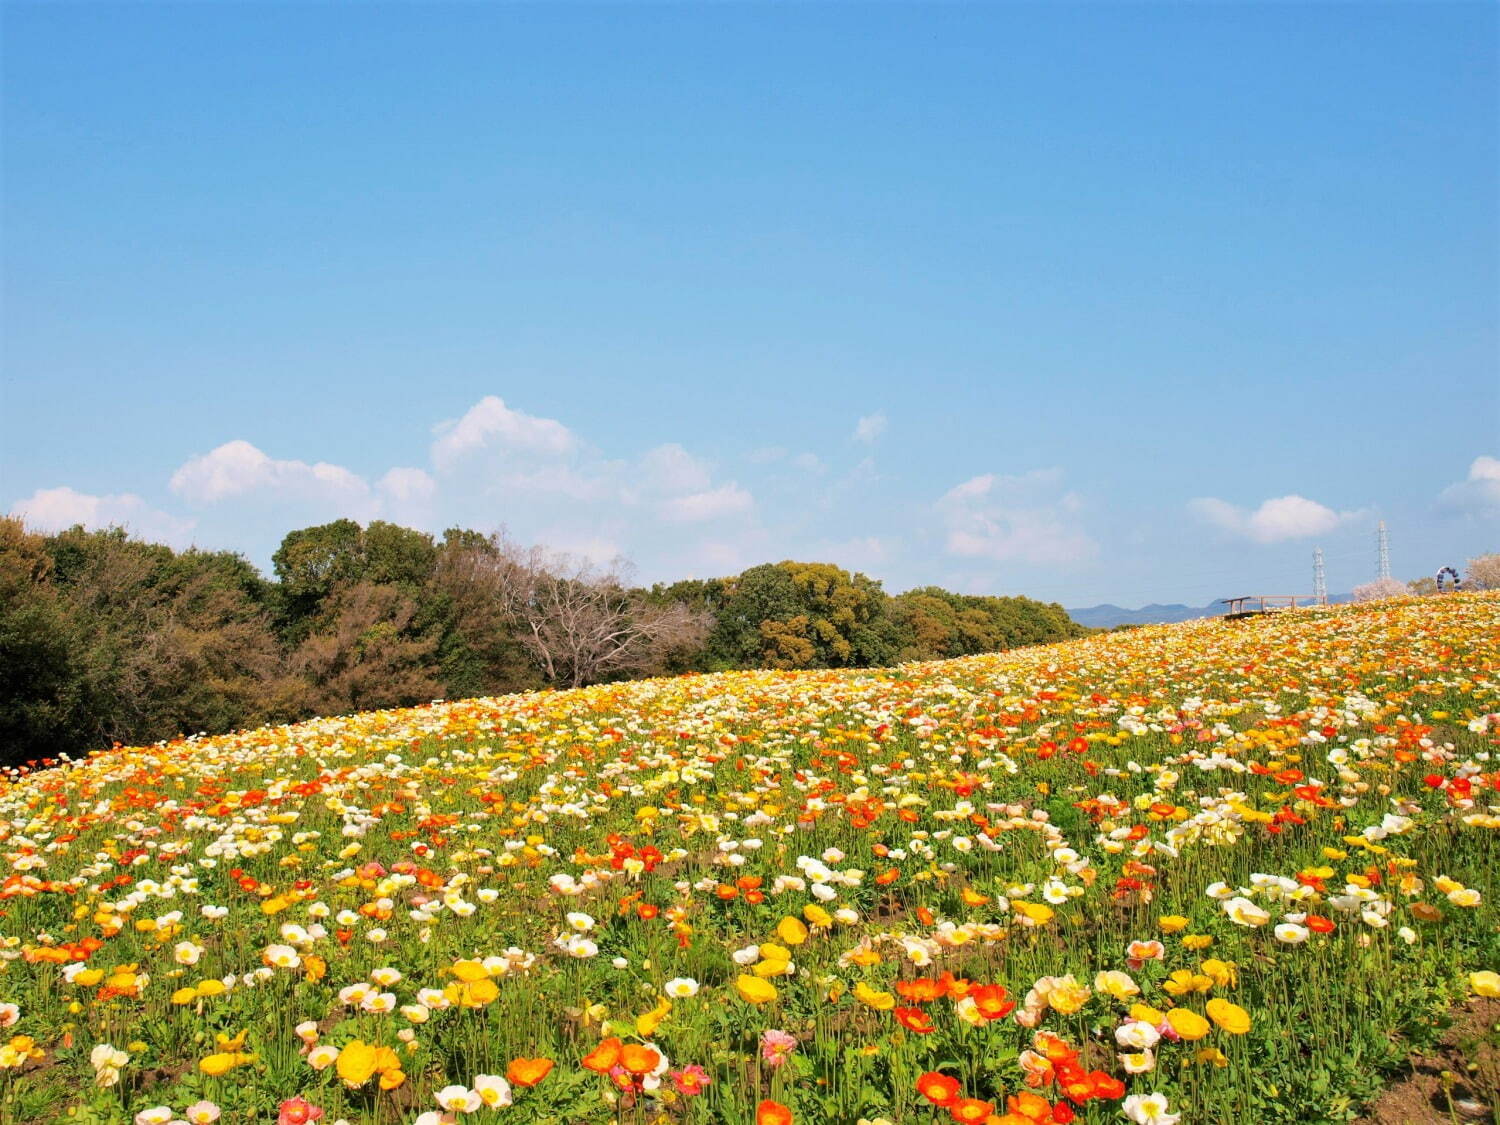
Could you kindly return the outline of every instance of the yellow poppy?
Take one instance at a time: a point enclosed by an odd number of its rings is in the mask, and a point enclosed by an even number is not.
[[[735,987],[740,997],[750,1003],[759,1005],[768,1002],[777,998],[778,994],[776,987],[768,981],[749,974],[742,974],[735,980]]]
[[[1220,1028],[1229,1033],[1237,1035],[1246,1033],[1251,1028],[1251,1020],[1247,1010],[1225,999],[1216,998],[1209,1001],[1206,1007],[1207,1014]]]
[[[1166,1013],[1167,1021],[1180,1038],[1190,1041],[1201,1039],[1211,1031],[1211,1024],[1205,1018],[1186,1008],[1173,1008]]]
[[[866,983],[862,981],[856,984],[853,990],[856,998],[866,1005],[876,1010],[889,1011],[895,1007],[896,999],[893,993],[873,989]]]
[[[787,916],[782,919],[776,928],[777,937],[788,946],[797,946],[807,941],[809,934],[807,927],[801,920],[791,916]]]

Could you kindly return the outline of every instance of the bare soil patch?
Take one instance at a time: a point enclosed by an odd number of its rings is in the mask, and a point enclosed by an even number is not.
[[[1439,1043],[1430,1050],[1412,1054],[1407,1071],[1397,1078],[1354,1125],[1446,1125],[1487,1122],[1500,1125],[1500,1000],[1475,997],[1452,1011],[1453,1022]]]

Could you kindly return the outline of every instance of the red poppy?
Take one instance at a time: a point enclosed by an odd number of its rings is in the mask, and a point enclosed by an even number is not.
[[[897,1020],[908,1030],[916,1034],[929,1034],[935,1031],[935,1027],[931,1019],[922,1009],[913,1007],[895,1008],[893,1013]]]
[[[1120,1080],[1104,1072],[1096,1070],[1089,1073],[1089,1077],[1093,1084],[1095,1097],[1106,1099],[1119,1099],[1125,1095],[1125,1086]]]

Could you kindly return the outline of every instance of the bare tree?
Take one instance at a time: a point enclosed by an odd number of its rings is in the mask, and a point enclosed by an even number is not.
[[[630,588],[627,564],[618,559],[602,567],[581,558],[539,547],[523,548],[497,533],[484,549],[473,550],[463,562],[470,583],[487,588],[509,619],[519,639],[549,681],[576,687],[623,675],[645,673],[659,667],[665,657],[674,650],[703,644],[711,624],[710,615],[681,603],[656,604],[646,600],[640,591]]]
[[[1466,588],[1487,590],[1500,589],[1500,553],[1491,553],[1468,559],[1464,584]]]

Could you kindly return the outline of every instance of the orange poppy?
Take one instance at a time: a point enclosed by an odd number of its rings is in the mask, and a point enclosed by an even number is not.
[[[917,1079],[916,1088],[919,1093],[934,1105],[941,1107],[951,1107],[958,1099],[960,1085],[957,1079],[937,1072],[926,1072]]]
[[[620,1049],[619,1063],[632,1074],[642,1075],[651,1073],[660,1063],[660,1053],[653,1048],[637,1044],[626,1044]]]
[[[1014,1001],[1008,998],[1007,990],[1002,985],[993,984],[974,987],[968,994],[974,1001],[978,1011],[987,1020],[1002,1019],[1013,1011],[1016,1005]]]
[[[758,1104],[756,1112],[756,1125],[792,1125],[794,1118],[791,1110],[786,1106],[773,1100],[765,1099]]]
[[[581,1060],[581,1064],[587,1069],[600,1073],[606,1073],[619,1063],[623,1042],[615,1036],[605,1039],[591,1052]]]
[[[957,978],[949,971],[945,971],[939,979],[939,983],[951,999],[957,1000],[962,999],[970,993],[974,987],[973,982],[965,978]]]
[[[512,1085],[520,1087],[532,1087],[538,1085],[553,1069],[554,1061],[549,1058],[523,1058],[512,1059],[507,1068],[506,1078]]]
[[[1007,1109],[1009,1113],[1036,1122],[1050,1121],[1053,1107],[1045,1098],[1029,1091],[1023,1091],[1007,1098]]]
[[[1076,1057],[1076,1052],[1060,1037],[1050,1032],[1044,1031],[1038,1031],[1033,1039],[1035,1049],[1049,1060],[1055,1064],[1073,1061]]]
[[[908,1001],[917,1004],[927,1003],[941,998],[945,993],[941,983],[931,978],[917,978],[909,981],[896,981],[894,987],[898,994]]]
[[[983,1122],[992,1114],[994,1107],[993,1103],[974,1098],[959,1098],[950,1108],[950,1113],[954,1121],[970,1125],[979,1125]]]

